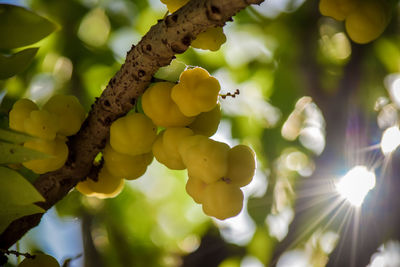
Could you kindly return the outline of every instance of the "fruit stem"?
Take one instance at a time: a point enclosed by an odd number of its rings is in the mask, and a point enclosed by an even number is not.
[[[220,94],[221,98],[224,99],[229,96],[233,98],[237,97],[235,96],[240,94],[240,90],[238,89],[236,89],[234,93],[227,92],[229,93],[225,94]]]

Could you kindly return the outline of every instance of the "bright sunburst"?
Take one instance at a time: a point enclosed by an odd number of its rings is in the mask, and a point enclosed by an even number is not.
[[[400,144],[400,131],[398,126],[392,126],[385,130],[382,135],[382,139],[380,145],[381,145],[381,149],[384,155],[386,155],[394,151]]]
[[[342,177],[336,185],[336,188],[340,195],[348,201],[353,205],[357,207],[361,206],[362,203],[365,197],[371,189],[375,187],[375,175],[373,171],[369,171],[365,166],[355,166],[345,175]]]

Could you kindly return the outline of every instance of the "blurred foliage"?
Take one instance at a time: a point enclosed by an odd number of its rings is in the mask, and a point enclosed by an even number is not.
[[[229,267],[244,266],[268,266],[271,262],[275,245],[286,236],[289,225],[293,218],[297,184],[312,175],[319,163],[318,156],[330,147],[344,146],[330,141],[329,135],[336,124],[327,114],[342,109],[350,103],[369,120],[376,134],[367,144],[376,144],[384,127],[396,124],[399,96],[389,90],[394,83],[384,84],[386,75],[400,73],[399,8],[393,9],[392,20],[382,37],[362,47],[353,44],[347,37],[342,23],[320,15],[318,11],[318,1],[290,1],[270,0],[259,6],[250,7],[236,15],[224,28],[228,40],[217,53],[190,48],[175,59],[171,65],[160,70],[154,77],[175,82],[185,65],[204,67],[221,82],[222,93],[241,91],[237,97],[222,99],[223,120],[214,138],[227,141],[231,145],[241,142],[249,145],[256,151],[258,168],[254,181],[245,190],[247,207],[238,217],[222,222],[208,218],[185,192],[186,175],[185,171],[171,171],[154,161],[144,176],[137,180],[128,182],[123,192],[114,199],[100,200],[83,196],[74,190],[55,206],[60,218],[78,218],[82,227],[82,233],[75,233],[82,237],[86,266],[185,266],[185,256],[195,252],[209,258],[211,266]],[[60,29],[33,45],[40,48],[27,68],[18,70],[19,74],[0,82],[0,89],[6,93],[0,107],[2,125],[15,100],[24,97],[31,98],[41,105],[55,93],[73,94],[78,97],[87,111],[122,64],[126,53],[158,19],[162,19],[168,9],[157,0],[23,0],[17,1],[1,1],[24,6],[58,24]],[[310,266],[324,266],[332,249],[324,248],[327,232],[325,228],[292,247],[291,253],[307,259]],[[210,229],[219,229],[226,243],[234,243],[242,247],[245,252],[227,256],[219,261],[215,255],[219,249],[214,247],[204,248],[200,246]],[[346,67],[352,59],[356,50],[364,50],[357,88],[343,88]],[[38,234],[25,237],[21,242],[28,249],[55,251],[62,245],[56,242],[46,245],[42,244]],[[349,100],[342,103],[329,103],[329,98],[344,92]],[[75,244],[65,240],[69,245],[58,254],[58,259],[67,257]],[[332,163],[332,168],[342,171],[343,165]],[[82,259],[71,261],[71,266],[80,266]],[[39,227],[41,232],[46,234],[47,229]],[[19,170],[23,175],[27,170]]]

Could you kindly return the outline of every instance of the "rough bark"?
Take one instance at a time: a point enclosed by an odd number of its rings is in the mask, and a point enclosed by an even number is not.
[[[155,24],[136,46],[132,46],[131,50],[127,53],[126,60],[117,73],[110,80],[106,88],[93,105],[79,133],[69,139],[68,143],[70,154],[67,162],[64,167],[54,172],[44,174],[40,176],[34,185],[47,201],[38,204],[47,210],[64,197],[78,182],[86,177],[90,171],[94,157],[104,148],[109,134],[109,128],[112,122],[127,113],[133,106],[139,96],[143,93],[150,82],[152,77],[160,67],[168,65],[176,54],[182,53],[188,49],[192,40],[200,33],[209,28],[224,25],[228,21],[239,11],[252,4],[260,4],[264,0],[192,0],[182,8]],[[7,249],[23,236],[28,230],[34,227],[40,222],[42,214],[30,215],[14,221],[0,236],[0,248]]]

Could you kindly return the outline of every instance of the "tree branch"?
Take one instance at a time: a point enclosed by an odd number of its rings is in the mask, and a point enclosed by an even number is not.
[[[64,197],[77,183],[88,175],[94,158],[104,147],[109,134],[109,128],[112,122],[127,113],[133,106],[138,98],[146,89],[155,73],[160,67],[168,65],[173,59],[175,54],[184,53],[188,48],[192,40],[200,33],[211,27],[221,26],[239,11],[252,4],[260,4],[264,0],[193,0],[174,13],[159,21],[149,31],[136,46],[132,46],[131,50],[127,53],[126,60],[120,69],[110,81],[100,97],[95,102],[79,133],[68,140],[69,152],[68,162],[59,170],[41,175],[34,185],[47,201],[38,204],[47,210]],[[13,222],[0,236],[0,248],[7,249],[23,236],[28,230],[34,227],[41,221],[41,213],[21,218]]]

